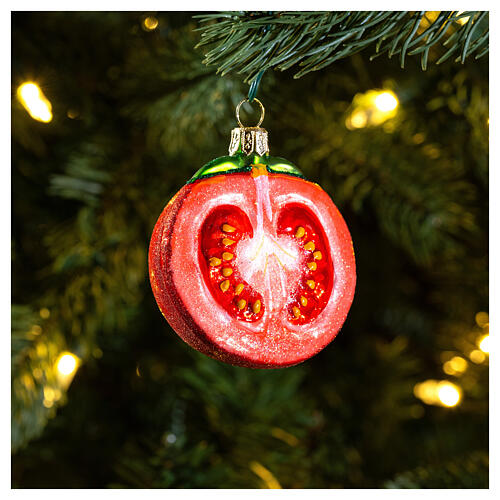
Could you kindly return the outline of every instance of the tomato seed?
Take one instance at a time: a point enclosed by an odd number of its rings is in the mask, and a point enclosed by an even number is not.
[[[241,310],[245,308],[247,303],[246,300],[242,299],[240,299],[237,303],[237,308]]]
[[[307,280],[306,282],[307,286],[308,286],[312,289],[314,289],[316,285],[315,281],[313,280]]]
[[[295,236],[297,238],[302,238],[305,234],[305,229],[301,226],[299,226],[296,231]]]
[[[209,262],[210,266],[215,267],[221,264],[221,259],[220,259],[216,257],[213,257],[209,259]]]
[[[308,302],[306,297],[302,296],[300,298],[300,302],[302,306],[306,307]]]
[[[222,258],[227,261],[231,260],[232,259],[234,255],[233,254],[228,252],[224,252],[222,255]]]
[[[252,309],[255,314],[258,314],[260,312],[261,308],[261,302],[260,300],[256,300],[253,304]]]
[[[304,249],[307,251],[312,251],[312,253],[315,249],[315,245],[314,242],[310,241],[309,242],[305,244]]]
[[[239,295],[243,290],[244,289],[244,285],[241,283],[239,284],[235,287],[235,295]]]
[[[223,276],[228,277],[233,273],[233,269],[231,268],[223,268],[222,271],[221,270]]]
[[[220,287],[223,292],[226,292],[229,288],[230,284],[229,280],[225,280],[221,282]]]
[[[232,226],[228,224],[223,224],[222,229],[225,232],[229,233],[233,233],[236,229]]]
[[[223,238],[222,242],[225,246],[229,246],[235,243],[235,241],[228,238]]]
[[[316,260],[320,260],[322,259],[322,255],[321,251],[315,251],[313,254],[314,259]]]
[[[292,309],[293,313],[295,317],[295,318],[299,318],[300,314],[301,316],[300,309],[298,307],[294,306]]]
[[[316,271],[317,269],[317,263],[315,262],[308,262],[307,264],[308,268],[312,271]]]

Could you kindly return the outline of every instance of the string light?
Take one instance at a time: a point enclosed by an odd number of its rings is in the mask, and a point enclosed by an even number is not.
[[[488,326],[489,322],[489,316],[487,312],[481,311],[475,315],[475,320],[478,326],[482,328]]]
[[[44,319],[48,319],[50,316],[50,310],[47,308],[41,308],[39,312],[41,318]]]
[[[147,31],[151,31],[155,30],[158,26],[159,22],[157,18],[153,16],[147,16],[143,21],[143,28]]]
[[[418,398],[422,400],[425,404],[432,405],[442,406],[450,408],[458,405],[462,398],[462,392],[460,387],[448,381],[440,381],[431,379],[415,385],[414,390],[414,395]]]
[[[367,114],[363,111],[357,111],[351,115],[350,120],[351,125],[355,128],[362,128],[366,126],[367,122]]]
[[[396,109],[398,105],[398,100],[393,92],[387,91],[381,93],[375,97],[374,103],[377,108],[378,109],[383,112],[388,112],[392,111]]]
[[[454,356],[452,359],[444,363],[443,370],[446,374],[451,375],[460,375],[467,370],[468,364],[466,360],[460,356]]]
[[[56,366],[57,366],[57,371],[62,375],[70,375],[77,371],[78,359],[73,353],[65,352],[67,353],[62,353],[58,359]]]
[[[395,93],[387,90],[370,90],[362,94],[356,94],[353,100],[351,113],[347,117],[345,123],[347,128],[351,130],[356,129],[363,128],[367,126],[377,126],[382,124],[396,115],[399,102]],[[386,131],[391,131],[394,129],[387,129]]]
[[[482,351],[487,354],[489,354],[489,334],[485,334],[480,340],[478,345],[481,350]]]
[[[442,382],[438,384],[437,395],[441,404],[447,407],[452,407],[456,406],[459,402],[461,398],[461,392],[458,387],[450,382]]]
[[[18,99],[33,119],[45,123],[52,121],[52,106],[49,100],[45,96],[39,86],[33,82],[26,82],[18,87],[17,92]]]
[[[474,349],[469,355],[469,357],[474,363],[479,364],[484,362],[486,358],[485,354],[480,350]]]

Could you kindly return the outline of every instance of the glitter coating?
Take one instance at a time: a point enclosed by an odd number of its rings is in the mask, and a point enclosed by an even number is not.
[[[344,323],[353,299],[356,278],[354,253],[351,238],[344,220],[328,195],[320,186],[295,176],[256,171],[252,172],[240,172],[201,179],[186,185],[171,199],[160,216],[153,231],[149,253],[150,280],[157,303],[164,316],[181,338],[196,349],[216,359],[236,365],[257,368],[277,368],[297,364],[316,354],[332,341]],[[219,266],[230,265],[234,271],[229,277],[222,277],[213,285],[209,274],[219,272],[208,265],[204,234],[207,218],[221,207],[232,207],[244,213],[251,228],[241,235],[237,232],[224,235],[238,241],[230,246],[234,258]],[[289,235],[285,232],[283,220],[290,221],[295,207],[310,215],[312,225],[306,230],[318,233],[314,245],[306,246],[322,256],[321,260],[314,260],[313,252],[304,249],[308,242],[295,238],[296,226]],[[245,291],[234,299],[234,310],[222,302],[228,293],[234,293],[237,281],[232,281],[229,292],[221,291],[219,284],[222,280],[237,280],[238,276],[245,282]],[[315,313],[298,319],[291,313],[305,305],[302,309]],[[304,288],[304,282],[314,278],[315,289]],[[246,302],[243,311],[239,311],[238,300]],[[302,293],[308,293],[308,299],[302,301]],[[306,266],[307,262],[315,261],[316,266]],[[247,313],[245,320],[237,314]],[[258,301],[255,314],[252,306]]]

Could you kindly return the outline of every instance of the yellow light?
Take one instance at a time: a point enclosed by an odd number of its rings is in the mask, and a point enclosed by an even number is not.
[[[48,319],[50,316],[50,310],[47,308],[44,308],[40,309],[39,313],[42,319]]]
[[[475,320],[478,326],[482,328],[486,327],[489,323],[489,316],[487,312],[481,311],[482,312],[478,312],[475,316]]]
[[[458,19],[457,22],[462,25],[463,25],[467,23],[469,19],[469,16],[468,16]],[[458,15],[461,15],[464,11],[460,11],[456,14]]]
[[[148,16],[150,17],[145,18],[143,22],[143,26],[145,30],[150,31],[155,30],[158,26],[159,22],[157,18],[153,16]]]
[[[480,350],[476,350],[478,349],[474,350],[469,354],[470,359],[474,362],[474,363],[479,364],[485,361],[486,357],[484,353]]]
[[[67,117],[71,119],[76,119],[79,115],[79,114],[78,110],[71,108],[67,110]]]
[[[399,104],[396,96],[393,92],[389,91],[384,91],[375,97],[374,103],[377,109],[383,112],[389,112],[395,110]]]
[[[45,387],[43,391],[44,393],[44,398],[49,401],[53,401],[55,398],[55,392],[53,388],[49,387]]]
[[[455,371],[452,367],[450,363],[450,361],[447,362],[443,364],[443,370],[446,374],[450,375],[454,375],[456,373]]]
[[[466,360],[463,358],[459,356],[454,356],[449,362],[452,369],[457,372],[464,372],[467,368],[468,365]]]
[[[484,335],[481,339],[479,343],[479,347],[484,353],[489,354],[489,335]]]
[[[429,404],[434,404],[436,401],[436,394],[438,382],[431,379],[420,383],[415,385],[414,389],[414,393],[417,398],[421,399],[424,403]]]
[[[17,92],[18,99],[28,112],[33,119],[46,123],[50,122],[52,119],[52,106],[49,100],[45,96],[40,88],[36,83],[30,82],[26,82],[18,87]]]
[[[42,333],[42,329],[41,326],[37,325],[33,325],[31,329],[31,333],[35,335],[40,335]]]
[[[260,463],[256,461],[252,461],[249,465],[250,469],[263,481],[267,488],[272,489],[281,489],[281,485],[274,475],[272,474],[270,470],[265,467]]]
[[[414,395],[428,405],[433,405],[449,407],[456,406],[459,402],[461,398],[461,389],[454,384],[448,381],[439,381],[430,379],[415,385],[414,390]]]
[[[451,407],[456,406],[459,402],[461,398],[461,392],[458,386],[447,381],[443,381],[438,384],[437,393],[438,398],[442,405],[447,407]]]
[[[346,127],[351,130],[359,128],[383,125],[386,121],[396,116],[399,102],[395,93],[388,90],[383,90],[373,89],[363,93],[356,94],[353,99],[351,108],[345,122]],[[395,127],[393,124],[383,129],[388,133],[393,132]]]
[[[367,116],[365,112],[361,111],[355,111],[350,118],[350,123],[352,127],[357,128],[362,128],[366,126],[367,122]]]
[[[57,370],[60,375],[65,376],[73,375],[76,371],[78,367],[79,361],[78,357],[71,353],[65,352],[60,355],[56,364]]]

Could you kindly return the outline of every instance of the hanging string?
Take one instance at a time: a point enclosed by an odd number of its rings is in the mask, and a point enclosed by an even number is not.
[[[250,87],[248,94],[248,103],[252,103],[257,94],[258,89],[263,75],[265,71],[265,69],[258,73],[256,77],[251,84]],[[262,30],[263,34],[264,36],[270,28],[270,25],[266,25]],[[268,15],[272,15],[274,13],[272,12],[268,12]]]
[[[251,104],[255,97],[256,97],[259,85],[265,70],[261,70],[263,71],[260,71],[255,79],[252,83],[249,90],[248,95],[248,102]]]

